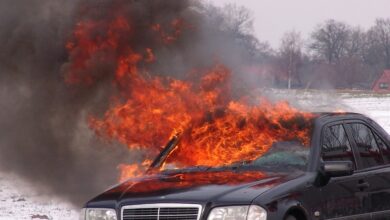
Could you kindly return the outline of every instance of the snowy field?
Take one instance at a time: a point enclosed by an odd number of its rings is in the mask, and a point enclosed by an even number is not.
[[[342,99],[346,105],[350,106],[354,112],[357,112],[362,113],[370,117],[376,121],[378,123],[389,133],[390,133],[390,96],[386,96],[388,97],[371,97],[355,98],[351,97]]]
[[[73,207],[69,204],[49,197],[45,197],[34,191],[30,185],[19,178],[11,174],[0,173],[0,220],[27,220],[36,219],[74,220],[78,219],[78,208]],[[302,106],[311,107],[315,110],[322,111],[331,109],[335,107],[341,110],[353,111],[365,114],[376,121],[381,125],[390,133],[390,95],[378,95],[359,93],[333,93],[332,95],[309,92],[296,91],[294,92],[288,92],[288,96],[294,97],[294,101],[298,101]],[[282,92],[280,95],[284,97],[287,93]]]
[[[11,174],[0,173],[0,220],[44,220],[48,219],[63,220],[78,220],[78,209],[76,209],[69,204],[47,196],[43,196],[34,190],[31,185],[28,184],[18,177]]]

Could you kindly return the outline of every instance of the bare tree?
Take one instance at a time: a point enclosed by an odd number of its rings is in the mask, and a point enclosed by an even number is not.
[[[253,16],[251,12],[245,7],[243,6],[239,6],[235,4],[228,4],[223,7],[223,15],[224,19],[222,25],[222,29],[228,30],[230,32],[234,33],[249,34],[252,32],[253,28]]]
[[[346,49],[346,55],[348,58],[352,58],[360,60],[363,60],[363,52],[365,47],[366,37],[365,32],[359,27],[349,28],[349,37],[348,37],[345,49]]]
[[[280,51],[279,49],[280,54],[281,62],[284,72],[287,73],[288,82],[287,86],[290,90],[293,78],[297,78],[298,74],[298,66],[300,65],[302,58],[302,51],[303,41],[299,32],[293,31],[289,31],[291,32],[286,32],[282,38],[281,42]]]
[[[369,49],[368,47],[369,53],[369,54],[377,59],[382,61],[385,68],[390,68],[390,19],[385,19],[381,18],[376,20],[375,26],[373,26],[367,33],[368,37]]]
[[[344,23],[333,20],[328,20],[323,24],[319,25],[316,29],[312,34],[312,42],[309,46],[310,48],[317,56],[325,58],[329,64],[339,61],[342,56],[346,54],[346,48],[348,41],[350,33],[350,27]]]
[[[257,39],[254,35],[253,30],[253,15],[250,10],[245,7],[234,4],[227,4],[222,7],[217,7],[211,4],[201,4],[197,9],[206,20],[208,25],[213,28],[213,31],[216,32],[223,33],[223,37],[231,39],[230,43],[234,42],[233,43],[240,48],[245,50],[250,56],[250,57],[254,59],[258,57],[265,57],[269,55],[271,49],[267,42],[262,42]]]

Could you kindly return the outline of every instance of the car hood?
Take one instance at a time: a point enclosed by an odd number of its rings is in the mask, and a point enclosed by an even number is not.
[[[195,203],[204,204],[208,202],[236,204],[248,204],[259,195],[272,187],[295,177],[301,174],[296,174],[267,173],[259,171],[242,171],[224,170],[226,171],[190,172],[163,174],[148,176],[141,178],[131,179],[108,190],[88,203],[87,206],[99,205],[103,201],[115,201],[117,205],[126,205],[152,203]]]

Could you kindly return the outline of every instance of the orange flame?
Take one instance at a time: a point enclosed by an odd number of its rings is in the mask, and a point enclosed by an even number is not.
[[[96,80],[88,70],[92,70],[91,61],[98,59],[102,62],[114,59],[115,67],[114,79],[116,87],[120,90],[120,97],[114,100],[126,100],[115,102],[102,118],[91,117],[90,126],[99,136],[109,139],[114,139],[124,144],[130,149],[146,149],[149,153],[144,164],[119,165],[121,180],[131,177],[142,175],[145,168],[150,161],[162,148],[172,135],[181,133],[181,139],[177,147],[167,158],[166,163],[174,163],[176,167],[181,167],[202,165],[209,166],[219,166],[226,165],[239,161],[250,161],[267,152],[275,141],[286,140],[297,140],[308,146],[309,142],[310,122],[313,114],[301,112],[284,102],[274,104],[262,98],[253,104],[243,98],[237,99],[232,98],[230,86],[232,72],[222,64],[218,64],[207,70],[193,70],[193,75],[199,77],[195,80],[189,81],[153,76],[144,65],[158,59],[150,47],[137,49],[131,44],[121,45],[123,34],[130,38],[133,32],[132,23],[119,15],[113,21],[82,21],[75,27],[73,38],[66,45],[71,57],[70,64],[65,80],[72,84],[91,84]],[[157,33],[163,44],[174,43],[182,33],[183,23],[179,18],[170,23],[172,34],[167,34],[160,24],[151,24],[151,31]],[[98,31],[106,34],[102,36],[93,34]]]
[[[152,161],[150,160],[146,160],[140,164],[136,163],[137,164],[122,164],[118,165],[118,169],[120,170],[120,174],[119,181],[121,182],[131,177],[139,177],[143,176],[143,175],[146,170],[145,168],[149,167],[151,165]]]

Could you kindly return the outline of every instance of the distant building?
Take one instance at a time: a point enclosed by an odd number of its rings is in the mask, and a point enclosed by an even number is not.
[[[383,74],[379,76],[377,80],[374,83],[372,89],[374,92],[383,93],[390,93],[390,69],[388,70],[384,70]]]

